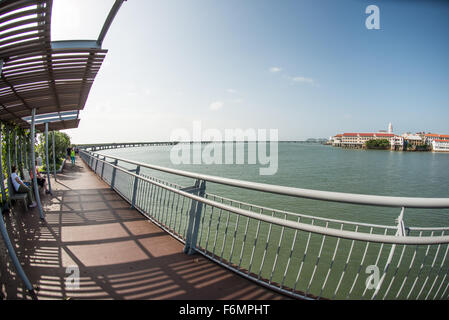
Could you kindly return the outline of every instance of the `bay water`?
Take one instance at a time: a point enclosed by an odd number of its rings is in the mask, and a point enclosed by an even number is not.
[[[388,299],[407,298],[410,291],[413,298],[423,298],[428,292],[435,295],[438,285],[432,284],[442,277],[433,265],[444,267],[449,262],[444,257],[445,249],[438,246],[398,246],[395,251],[395,246],[333,238],[262,223],[208,207],[203,211],[198,244],[209,255],[217,256],[246,272],[289,288],[320,296],[339,299],[369,297],[373,292],[366,289],[365,282],[368,276],[364,271],[373,264],[384,270],[389,252],[396,251],[390,264],[397,267],[388,273],[379,295]],[[299,143],[278,143],[278,169],[275,175],[261,176],[259,169],[264,165],[240,164],[189,164],[175,165],[171,158],[172,146],[161,146],[108,150],[100,153],[159,166],[203,174],[289,187],[348,193],[389,196],[440,198],[449,198],[449,154],[354,150],[341,149],[319,144]],[[207,193],[241,202],[309,216],[313,218],[301,218],[301,222],[350,231],[394,235],[396,229],[374,228],[336,223],[326,224],[312,217],[320,217],[360,223],[393,226],[402,209],[345,204],[289,197],[208,183],[205,188]],[[404,217],[406,227],[448,227],[449,209],[411,209],[407,208]],[[194,184],[195,180],[148,169],[141,169],[143,174],[187,187]],[[165,217],[175,231],[186,230],[189,205],[185,205],[180,220]],[[157,212],[171,212],[169,207],[160,201],[162,193],[156,192],[152,199],[160,199],[155,201]],[[261,213],[296,221],[297,217],[268,209]],[[123,190],[132,190],[132,180],[121,174]],[[172,202],[171,209],[181,203],[179,197],[175,201],[175,195],[168,195],[168,200]],[[204,149],[207,145],[192,145],[191,155]],[[245,154],[256,152],[251,143],[245,143]],[[447,234],[441,232],[425,231],[422,236]],[[225,158],[225,145],[215,145],[222,149]],[[131,165],[119,164],[130,169],[136,169]],[[422,274],[432,275],[425,281]]]
[[[271,176],[260,176],[259,169],[264,165],[236,164],[204,165],[186,164],[174,165],[169,157],[173,146],[161,146],[110,150],[102,151],[102,153],[140,162],[192,172],[261,183],[316,190],[386,196],[410,197],[449,198],[449,154],[425,152],[399,152],[343,149],[319,144],[280,142],[278,148],[278,169],[276,174]],[[248,203],[315,216],[335,219],[388,225],[393,224],[401,209],[351,205],[281,196],[212,184],[207,184],[207,192]],[[405,220],[407,226],[432,227],[440,227],[447,226],[449,222],[449,209],[426,210],[420,209],[406,209]],[[146,171],[150,175],[186,186],[192,185],[192,180],[154,171]],[[246,143],[246,154],[251,151]],[[197,145],[192,148],[204,148],[204,146]]]

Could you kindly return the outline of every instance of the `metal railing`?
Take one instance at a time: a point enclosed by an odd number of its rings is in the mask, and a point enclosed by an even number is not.
[[[111,156],[92,153],[81,150],[80,155],[89,167],[135,208],[153,222],[177,239],[185,244],[185,252],[189,254],[198,253],[235,272],[262,285],[293,297],[305,299],[447,299],[449,283],[449,227],[428,228],[406,227],[403,219],[406,208],[434,209],[449,208],[449,198],[411,198],[362,195],[300,189],[249,182],[199,174],[152,165]],[[286,196],[363,205],[399,208],[401,212],[394,225],[381,225],[318,217],[264,207],[227,198],[206,192],[206,183],[216,184]],[[165,181],[141,172],[143,168],[193,180],[192,186],[186,187]]]

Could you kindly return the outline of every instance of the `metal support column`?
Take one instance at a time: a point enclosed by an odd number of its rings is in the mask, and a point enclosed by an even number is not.
[[[10,127],[8,126],[6,126],[6,140],[7,156],[6,160],[7,164],[7,173],[9,179],[11,176],[11,163],[10,148],[11,150],[10,143]]]
[[[45,219],[40,199],[39,191],[37,182],[37,178],[35,172],[36,172],[35,155],[35,120],[36,110],[34,107],[32,110],[31,132],[30,140],[31,144],[30,143],[31,159],[31,169],[33,173],[33,183],[35,195],[35,200],[39,209],[40,218],[43,220]]]
[[[23,157],[22,153],[23,149],[22,140],[22,135],[19,135],[18,140],[18,167],[21,173],[23,173]]]
[[[0,148],[0,186],[1,190],[2,200],[4,207],[5,210],[9,210],[9,206],[5,189],[4,180],[5,180],[3,172],[3,166],[2,161],[3,156],[1,151],[1,146]],[[0,143],[1,143],[2,137],[2,125],[0,122]]]
[[[53,131],[52,138],[52,142],[53,158],[53,162],[54,178],[56,182],[57,180],[56,165],[56,161],[55,144],[55,131]]]
[[[26,288],[32,296],[34,299],[35,297],[34,288],[33,288],[18,259],[13,246],[10,240],[3,218],[3,216],[0,216],[0,230],[5,243],[8,250],[9,255],[18,273],[18,274],[24,283],[26,287]]]
[[[24,167],[28,170],[30,167],[29,163],[28,150],[29,150],[28,146],[28,142],[25,136],[24,141],[24,146],[25,156]]]
[[[186,234],[186,238],[184,250],[184,253],[191,255],[195,254],[195,249],[198,236],[199,226],[201,218],[203,203],[198,201],[192,200],[189,217],[189,222],[188,229]],[[198,193],[198,196],[204,197],[206,188],[206,181],[197,180],[195,184],[196,189],[194,193]]]
[[[47,171],[46,169],[47,175],[47,180],[49,193],[52,194],[51,184],[50,177],[49,157],[48,146],[48,123],[49,122],[45,123],[45,145],[46,159],[46,163]]]
[[[15,128],[13,131],[13,163],[16,168],[18,168],[17,158],[17,134]]]

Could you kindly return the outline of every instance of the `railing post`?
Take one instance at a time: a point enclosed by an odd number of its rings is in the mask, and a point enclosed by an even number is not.
[[[91,153],[90,156],[89,162],[89,166],[91,169],[92,170],[93,170],[94,158],[95,157],[93,153]]]
[[[92,152],[93,151],[90,151],[88,155],[90,157],[86,160],[88,160],[87,163],[90,169],[92,169],[92,164],[91,166],[93,157]]]
[[[396,244],[393,244],[386,262],[382,277],[379,281],[375,291],[371,299],[374,300],[377,296],[379,291],[386,276],[386,274],[391,264],[396,248]],[[402,207],[401,212],[398,218],[396,219],[397,229],[396,235],[399,236],[406,236],[405,227],[405,225],[403,220],[406,207]]]
[[[406,236],[406,234],[404,220],[405,207],[403,207],[399,216],[396,220],[396,222],[398,230],[397,232],[399,236]]]
[[[190,209],[188,229],[187,229],[185,245],[184,249],[184,253],[191,255],[195,254],[195,249],[198,236],[199,226],[201,218],[203,203],[198,201],[192,200],[191,208]],[[206,188],[206,181],[196,180],[195,186],[198,190],[194,193],[201,197],[204,197]]]
[[[104,171],[105,164],[106,160],[106,156],[104,156],[103,162],[104,160],[102,167],[101,175],[101,179],[103,179]]]
[[[137,190],[138,186],[139,178],[136,176],[134,180],[134,184],[133,188],[132,199],[131,208],[135,208],[136,197],[137,195]],[[139,164],[136,169],[136,175],[139,175],[140,173],[141,166]]]
[[[116,158],[113,163],[114,166],[113,169],[111,181],[111,190],[113,190],[114,189],[116,173],[117,169],[116,171],[116,166],[118,165],[118,161]]]
[[[97,169],[99,160],[99,156],[101,155],[97,154],[96,158],[98,158],[96,160],[94,173],[97,174]]]

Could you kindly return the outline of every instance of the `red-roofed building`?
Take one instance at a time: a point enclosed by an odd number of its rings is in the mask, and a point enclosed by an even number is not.
[[[389,141],[391,146],[391,150],[403,150],[404,142],[404,138],[390,133],[343,133],[345,134],[335,136],[333,146],[340,146],[344,148],[355,148],[362,149],[366,147],[366,143],[370,140],[376,140],[385,139]]]
[[[376,133],[376,135],[375,133],[376,137],[383,137],[388,138],[395,137],[395,135],[394,134],[382,133]]]
[[[427,144],[432,146],[432,150],[436,152],[448,152],[449,150],[448,143],[449,145],[449,135],[433,134],[424,134],[424,139],[426,143]]]
[[[431,134],[427,134],[424,136],[425,138],[426,143],[430,145],[434,140],[438,140],[449,141],[449,135]]]

